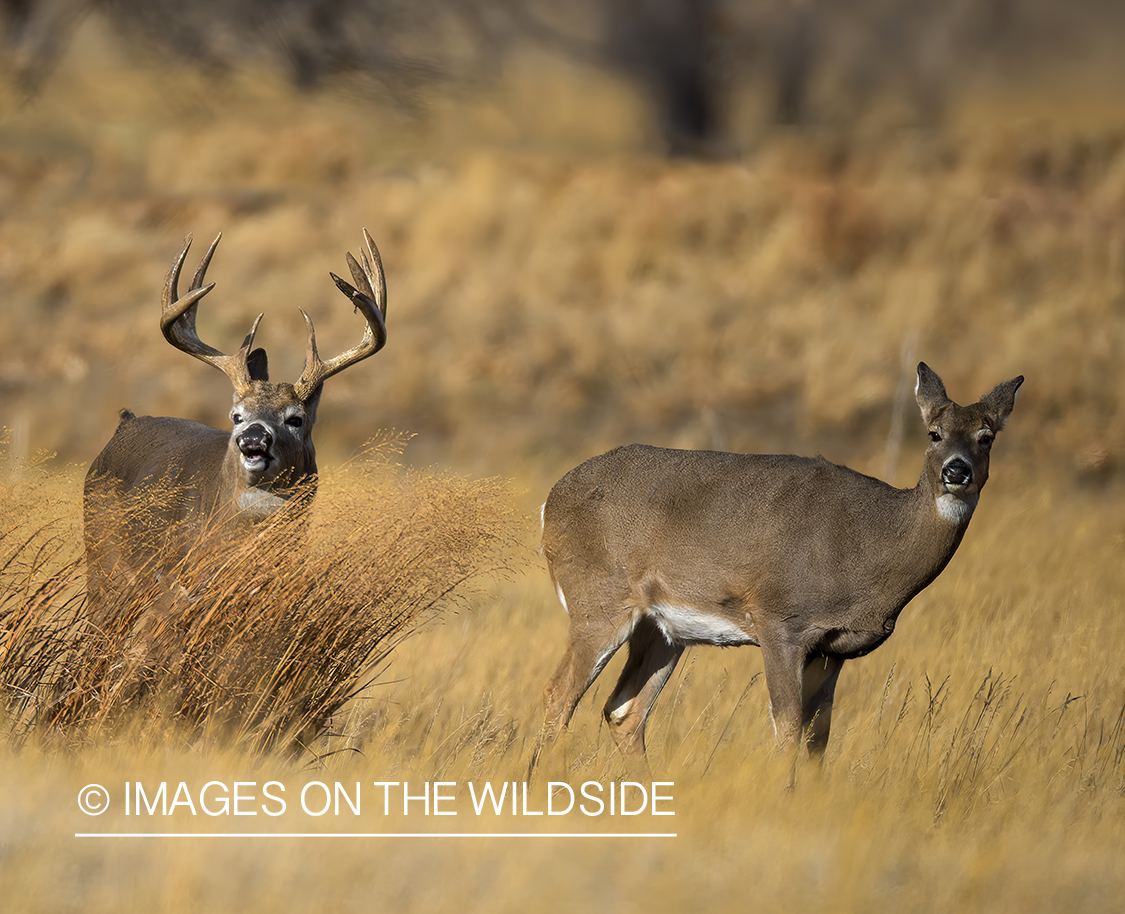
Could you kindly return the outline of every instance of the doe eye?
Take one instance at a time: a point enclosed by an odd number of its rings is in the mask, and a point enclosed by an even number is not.
[[[300,416],[290,416],[285,421],[286,424],[294,428],[300,428],[303,424],[303,418]]]
[[[932,429],[929,433],[929,437],[932,442],[938,442],[942,440],[942,436],[940,432]]]
[[[991,446],[994,440],[994,436],[990,434],[984,434],[978,439],[981,446],[986,448]]]
[[[236,412],[231,414],[231,418],[232,422],[236,425],[242,422],[242,415]]]

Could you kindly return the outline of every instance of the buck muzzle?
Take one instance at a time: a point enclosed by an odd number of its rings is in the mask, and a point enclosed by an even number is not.
[[[237,443],[242,456],[244,466],[249,470],[261,472],[267,467],[270,459],[270,449],[273,442],[273,436],[267,428],[259,423],[254,423],[249,426],[237,436]]]

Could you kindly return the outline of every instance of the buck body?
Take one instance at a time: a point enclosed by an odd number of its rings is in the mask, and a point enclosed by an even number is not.
[[[296,492],[315,492],[317,469],[311,439],[284,442],[290,447],[277,448],[278,432],[272,433],[260,419],[249,424],[248,435],[224,431],[191,420],[169,417],[136,416],[124,410],[117,431],[87,472],[87,487],[137,494],[143,490],[167,490],[181,493],[177,502],[157,502],[150,510],[171,522],[222,510],[245,515],[248,520],[264,519],[286,504]]]
[[[544,505],[542,549],[560,600],[571,616],[568,648],[545,692],[547,741],[553,739],[566,725],[582,695],[621,644],[629,643],[629,657],[604,712],[614,738],[625,753],[643,755],[645,722],[654,701],[687,645],[760,645],[777,741],[784,750],[794,748],[803,731],[808,750],[819,755],[827,744],[835,685],[843,661],[869,653],[889,637],[904,606],[940,574],[960,544],[988,476],[990,445],[1009,414],[1022,377],[1001,385],[978,403],[964,408],[949,400],[938,376],[922,363],[916,395],[932,439],[917,486],[904,490],[823,459],[676,450],[637,445],[615,449],[575,467],[556,484]]]
[[[117,431],[87,472],[84,496],[84,522],[87,544],[88,588],[92,604],[98,604],[115,578],[133,579],[145,569],[161,574],[171,570],[203,536],[205,526],[214,546],[220,536],[234,535],[285,506],[298,491],[315,494],[315,459],[298,473],[286,473],[289,485],[255,484],[252,474],[247,473],[236,435],[189,420],[169,417],[136,416],[124,410]]]

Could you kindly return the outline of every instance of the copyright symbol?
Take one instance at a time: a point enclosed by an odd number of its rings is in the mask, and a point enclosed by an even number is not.
[[[92,816],[102,814],[109,806],[110,798],[107,790],[99,784],[89,784],[80,791],[78,797],[78,807],[84,813]]]

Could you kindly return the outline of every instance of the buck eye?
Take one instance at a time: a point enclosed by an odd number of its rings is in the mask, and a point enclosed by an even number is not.
[[[942,436],[940,431],[934,430],[929,430],[929,437],[932,442],[938,442],[942,440]]]
[[[982,432],[978,439],[979,444],[983,447],[987,448],[991,446],[994,440],[994,435],[990,432]]]
[[[233,424],[237,425],[242,422],[242,417],[240,413],[235,412],[231,414],[231,420]]]
[[[286,418],[285,423],[294,428],[300,428],[303,424],[303,417],[295,415]]]

